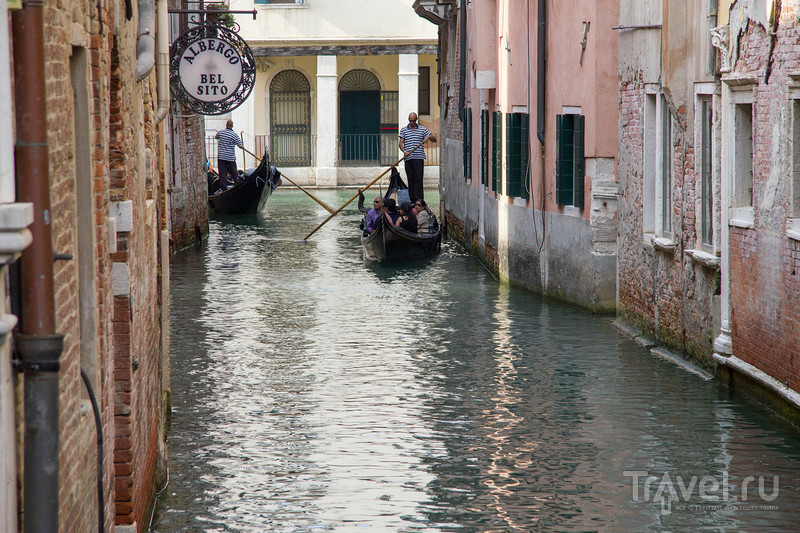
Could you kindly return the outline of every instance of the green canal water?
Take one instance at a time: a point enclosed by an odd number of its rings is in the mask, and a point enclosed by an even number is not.
[[[151,531],[278,532],[321,531],[498,531],[800,531],[800,431],[725,388],[651,354],[611,326],[611,317],[598,317],[500,284],[475,260],[448,241],[435,259],[399,265],[365,265],[361,251],[355,202],[305,242],[300,241],[329,214],[299,191],[278,189],[260,215],[213,219],[208,243],[175,255],[171,270],[171,347],[172,423],[168,439],[169,483],[159,496]],[[335,208],[351,197],[351,191],[320,191],[317,196]],[[429,204],[438,205],[436,192],[428,192]]]

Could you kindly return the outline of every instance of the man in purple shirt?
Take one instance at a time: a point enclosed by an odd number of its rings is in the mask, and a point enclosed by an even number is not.
[[[377,196],[373,202],[373,208],[369,210],[366,214],[365,218],[366,230],[370,232],[374,231],[376,228],[380,218],[383,205],[383,200],[381,196]]]

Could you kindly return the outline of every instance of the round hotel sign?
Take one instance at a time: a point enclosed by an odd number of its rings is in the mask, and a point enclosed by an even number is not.
[[[223,114],[239,106],[249,95],[253,87],[255,78],[255,61],[248,45],[239,35],[226,27],[215,25],[201,25],[188,30],[172,44],[170,64],[170,86],[173,96],[187,107],[201,114],[208,115]]]

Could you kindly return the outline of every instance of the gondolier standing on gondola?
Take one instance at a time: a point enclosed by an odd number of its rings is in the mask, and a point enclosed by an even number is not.
[[[217,132],[215,136],[218,140],[218,161],[220,185],[220,189],[225,190],[238,179],[238,172],[236,158],[235,147],[244,148],[240,138],[233,130],[233,121],[229,119],[226,123],[226,128]],[[229,182],[228,178],[228,174],[231,178]]]
[[[433,143],[438,139],[426,128],[418,124],[418,116],[414,111],[408,115],[409,124],[401,129],[399,133],[399,147],[405,157],[404,161],[410,199],[413,204],[416,200],[424,199],[423,184],[425,153],[423,141],[430,139]]]

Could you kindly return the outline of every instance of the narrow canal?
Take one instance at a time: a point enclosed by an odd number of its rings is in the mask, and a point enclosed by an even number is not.
[[[355,203],[306,242],[299,241],[328,215],[300,191],[279,190],[269,201],[265,215],[213,220],[208,244],[175,255],[171,279],[172,424],[169,439],[169,483],[158,500],[151,531],[287,532],[304,531],[800,531],[800,431],[715,383],[651,354],[613,328],[610,317],[597,317],[499,284],[479,263],[448,242],[436,259],[406,265],[367,267],[362,260]],[[317,196],[336,208],[353,195],[351,191],[323,191]]]

